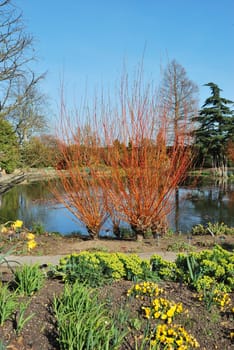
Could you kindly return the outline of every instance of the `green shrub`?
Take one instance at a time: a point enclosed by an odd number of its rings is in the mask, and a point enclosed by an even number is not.
[[[141,259],[137,254],[131,254],[127,255],[123,253],[117,253],[117,255],[119,259],[122,263],[124,267],[125,271],[125,278],[132,281],[136,280],[140,280],[147,279],[153,277],[151,273],[149,261]]]
[[[234,254],[227,251],[217,245],[211,250],[205,250],[201,252],[197,253],[183,254],[178,254],[177,258],[175,263],[176,263],[178,269],[177,280],[181,280],[186,283],[192,286],[199,291],[200,287],[200,280],[208,277],[212,279],[215,284],[218,285],[221,290],[229,291],[233,291],[234,287]]]
[[[177,276],[177,267],[175,263],[173,262],[169,262],[165,260],[160,256],[156,254],[155,254],[151,256],[150,263],[152,272],[160,279],[165,280],[176,280]]]
[[[95,253],[87,252],[82,252],[79,254],[71,254],[66,257],[61,259],[56,274],[62,276],[63,280],[73,284],[76,280],[77,281],[88,284],[93,287],[100,286],[104,284],[108,278],[102,272],[103,267],[101,266],[100,261],[96,258]]]
[[[56,274],[62,276],[65,281],[72,282],[77,280],[83,283],[87,283],[92,286],[99,286],[106,283],[123,278],[130,280],[143,279],[152,277],[149,261],[143,260],[135,254],[127,255],[123,253],[90,252],[85,251],[78,254],[73,254],[61,259]]]
[[[216,236],[225,235],[233,235],[234,233],[234,229],[233,227],[229,227],[223,223],[213,223],[209,222],[207,226],[205,226],[201,224],[194,226],[191,231],[192,235],[212,235]]]

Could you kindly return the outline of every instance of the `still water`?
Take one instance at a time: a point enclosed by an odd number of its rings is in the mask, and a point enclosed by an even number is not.
[[[78,220],[65,208],[60,204],[54,201],[48,189],[47,182],[38,182],[18,185],[6,193],[0,196],[0,224],[11,220],[22,219],[26,227],[31,228],[34,223],[41,223],[47,232],[58,232],[64,235],[79,231],[86,235],[86,230]],[[205,224],[209,222],[223,222],[229,226],[234,227],[234,183],[217,184],[213,183],[201,184],[195,186],[180,186],[178,194],[178,201],[174,211],[169,217],[170,227],[174,230],[185,232],[189,232],[194,225],[201,224]],[[107,222],[103,230],[102,234],[108,226],[109,229],[112,222]]]

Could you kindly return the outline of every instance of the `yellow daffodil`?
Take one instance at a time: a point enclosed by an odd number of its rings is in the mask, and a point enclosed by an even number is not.
[[[27,243],[27,247],[29,251],[35,248],[37,244],[35,240],[29,240]]]
[[[34,240],[35,239],[35,235],[31,233],[28,233],[26,237],[28,240]]]
[[[19,220],[17,220],[12,224],[12,228],[15,230],[21,228],[23,224],[23,221]]]
[[[167,316],[169,317],[173,317],[176,310],[176,305],[174,305],[174,306],[170,308],[167,312]]]
[[[151,309],[148,307],[142,307],[142,308],[145,312],[145,313],[144,317],[148,319],[150,318]]]

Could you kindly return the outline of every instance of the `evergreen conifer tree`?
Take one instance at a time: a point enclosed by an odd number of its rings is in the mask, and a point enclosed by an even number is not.
[[[226,99],[220,96],[221,89],[215,83],[211,82],[204,85],[210,87],[211,91],[211,96],[205,100],[205,102],[201,109],[198,117],[194,118],[197,123],[198,121],[198,127],[195,132],[195,145],[198,150],[201,159],[208,161],[211,160],[211,165],[219,176],[227,176],[227,148],[228,142],[233,141],[234,137],[234,113],[228,105],[230,105],[234,103],[233,101]]]
[[[10,123],[0,117],[0,166],[1,170],[5,170],[8,174],[14,171],[18,164],[19,160],[19,154],[18,143],[16,135]]]

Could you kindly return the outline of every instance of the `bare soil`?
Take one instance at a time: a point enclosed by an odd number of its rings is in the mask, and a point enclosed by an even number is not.
[[[191,249],[199,250],[212,248],[216,242],[232,252],[234,248],[234,237],[213,238],[209,236],[188,238],[181,236],[175,236],[162,237],[157,240],[147,240],[143,242],[138,242],[126,240],[121,241],[102,239],[94,241],[84,240],[77,237],[63,237],[51,234],[36,235],[37,247],[31,252],[26,252],[26,240],[13,238],[12,240],[2,238],[0,248],[5,251],[11,247],[15,246],[15,254],[48,255],[67,254],[84,250],[99,250],[112,252],[116,251],[129,252],[153,252],[171,250],[183,251],[191,243]],[[60,280],[48,278],[43,288],[32,296],[26,298],[30,303],[26,315],[34,314],[33,318],[26,324],[20,334],[16,335],[14,317],[5,323],[0,329],[0,338],[7,346],[7,350],[55,350],[60,349],[57,340],[56,325],[52,311],[51,305],[54,295],[58,295],[63,292],[64,285]],[[184,285],[170,282],[163,282],[162,286],[166,291],[167,298],[177,302],[181,301],[188,312],[189,317],[182,317],[178,321],[196,338],[200,345],[200,349],[207,350],[230,350],[234,348],[234,341],[229,334],[234,331],[233,314],[222,312],[215,308],[208,312],[202,303],[195,298],[193,292]],[[120,281],[99,289],[100,299],[104,300],[108,297],[108,304],[111,312],[116,312],[121,305],[128,309],[130,319],[142,318],[139,303],[136,299],[129,300],[126,295],[127,291],[133,283],[126,281]],[[134,341],[141,338],[140,331],[131,324],[129,326],[130,333],[126,337],[121,350],[134,350]],[[13,277],[6,271],[2,276],[2,284],[9,282]],[[234,303],[234,293],[231,293],[232,302]]]
[[[31,255],[35,256],[52,255],[60,255],[74,253],[74,252],[78,253],[85,250],[91,250],[111,252],[140,253],[163,252],[167,251],[180,252],[192,250],[195,251],[199,251],[205,249],[211,249],[215,244],[219,244],[224,248],[230,251],[234,250],[234,235],[212,237],[211,235],[197,236],[190,236],[183,234],[170,234],[153,239],[151,238],[141,241],[137,241],[132,239],[120,239],[101,238],[96,240],[92,240],[78,236],[63,236],[52,233],[44,233],[36,236],[37,247],[30,251],[27,250],[27,241],[26,236],[27,232],[23,232],[19,235],[13,235],[12,237],[8,235],[0,234],[0,253],[2,251],[6,252],[10,249],[14,249],[12,254],[17,255]]]

